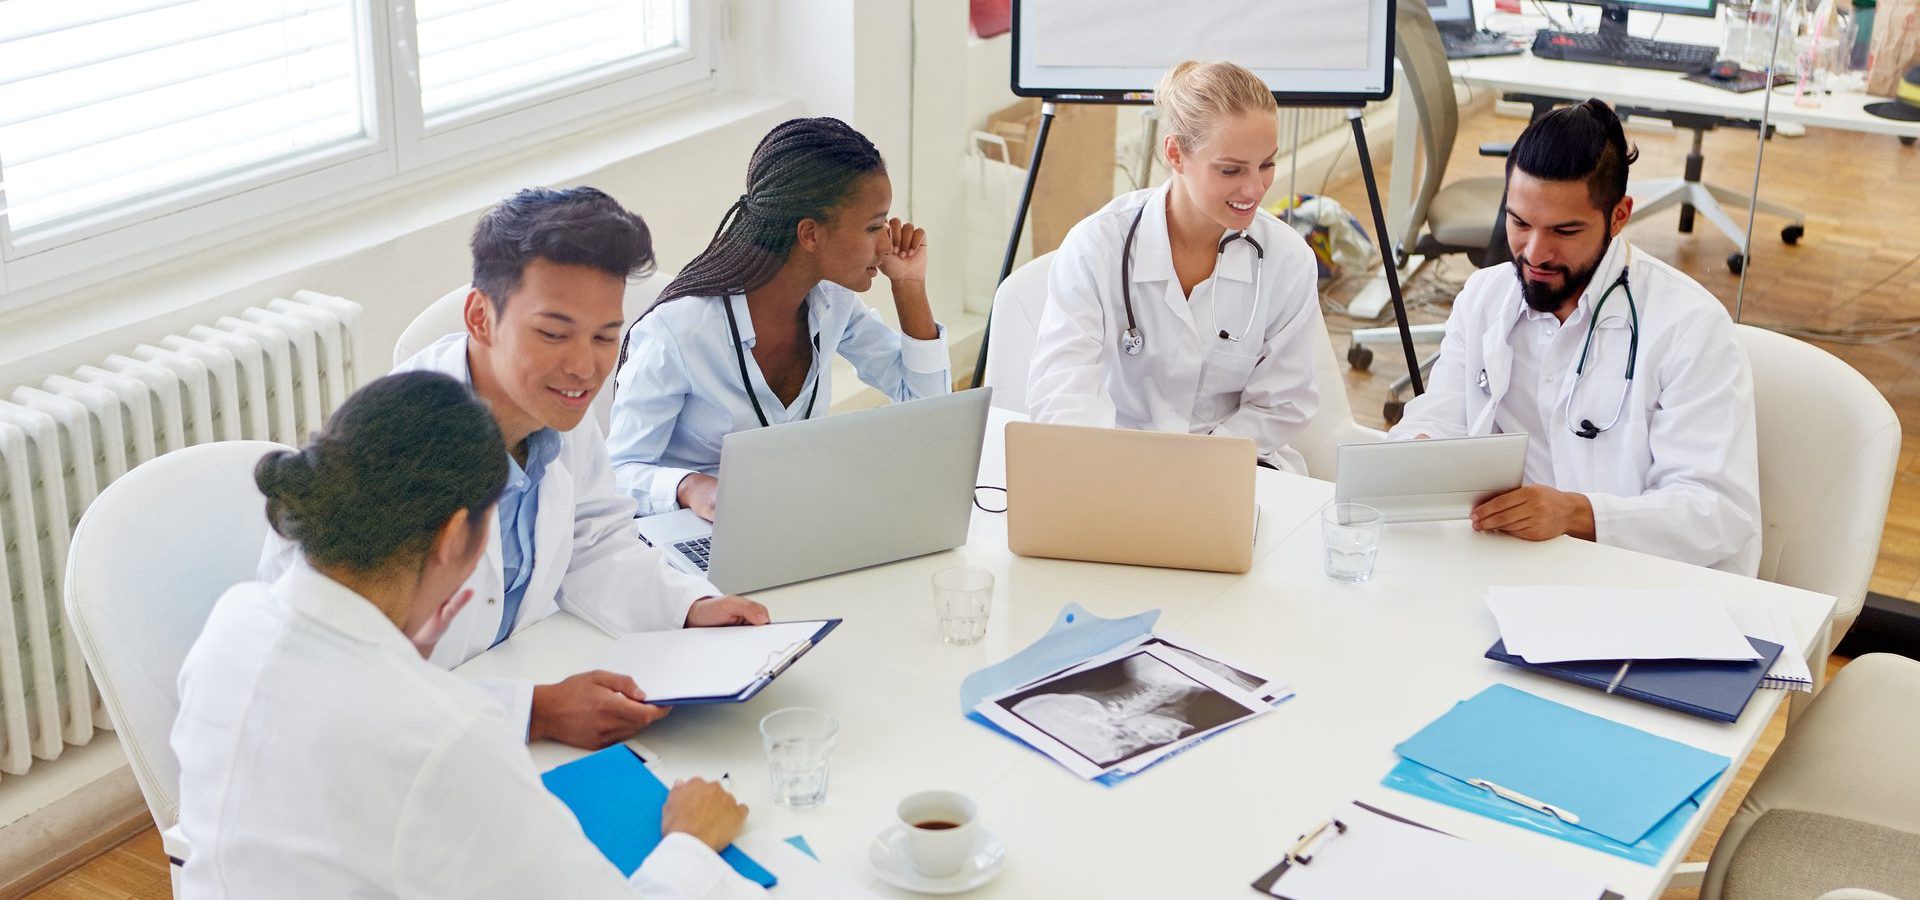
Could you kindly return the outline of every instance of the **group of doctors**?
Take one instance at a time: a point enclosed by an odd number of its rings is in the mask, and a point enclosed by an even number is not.
[[[592,749],[624,740],[664,715],[629,678],[596,670],[550,684],[474,682],[446,671],[562,608],[611,633],[768,622],[764,606],[677,571],[634,535],[633,516],[685,507],[711,519],[725,434],[827,414],[832,356],[845,356],[863,381],[900,402],[950,390],[947,345],[926,297],[927,236],[890,215],[891,185],[873,143],[839,120],[786,121],[761,141],[748,166],[747,190],[723,215],[713,239],[636,322],[623,317],[625,282],[654,264],[646,223],[595,189],[525,190],[488,211],[475,230],[464,326],[349,398],[305,449],[268,454],[254,473],[273,527],[257,581],[222,596],[184,666],[173,746],[179,758],[188,897],[271,896],[290,883],[311,894],[392,897],[624,896],[726,898],[761,894],[716,856],[739,832],[747,811],[719,786],[696,778],[673,787],[662,821],[667,838],[628,880],[601,857],[534,773],[523,744],[543,738]],[[1473,526],[1537,541],[1568,534],[1752,575],[1758,563],[1759,518],[1750,375],[1723,308],[1702,287],[1617,236],[1632,209],[1624,187],[1632,155],[1615,114],[1597,100],[1549,114],[1526,129],[1509,160],[1508,234],[1516,262],[1476,273],[1456,301],[1430,391],[1411,402],[1394,438],[1527,432],[1527,486],[1477,507]],[[1260,209],[1278,153],[1275,100],[1257,77],[1232,63],[1182,63],[1157,90],[1171,177],[1163,186],[1122,196],[1071,230],[1054,264],[1028,384],[1037,421],[1252,437],[1264,466],[1305,471],[1290,442],[1315,415],[1314,355],[1321,336],[1313,254],[1296,231]],[[899,322],[895,329],[856,297],[885,274]],[[609,436],[585,413],[611,373],[615,395]]]

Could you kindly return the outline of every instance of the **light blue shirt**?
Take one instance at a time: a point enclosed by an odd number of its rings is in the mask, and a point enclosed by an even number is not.
[[[791,407],[778,401],[750,352],[756,343],[745,295],[730,297],[742,339],[735,344],[720,297],[690,297],[669,301],[644,315],[628,336],[628,359],[618,372],[608,441],[617,488],[637,499],[642,516],[678,509],[677,487],[686,474],[717,472],[723,437],[732,432],[761,426],[741,381],[739,354],[744,354],[749,380],[770,425],[807,418],[808,400],[818,390],[811,416],[826,416],[832,398],[831,359],[836,353],[850,360],[861,380],[898,402],[949,393],[952,388],[944,326],[934,340],[911,339],[889,325],[851,291],[829,282],[820,282],[806,298],[808,330],[820,349]]]
[[[551,428],[541,428],[527,437],[527,461],[524,467],[509,454],[509,477],[498,503],[499,530],[502,548],[504,595],[500,630],[492,641],[495,646],[511,634],[535,565],[535,529],[538,511],[540,485],[549,463],[557,458],[562,448],[561,435]],[[474,385],[469,362],[462,365],[469,389]]]

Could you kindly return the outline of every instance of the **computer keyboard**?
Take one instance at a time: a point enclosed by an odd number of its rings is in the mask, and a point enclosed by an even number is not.
[[[1643,38],[1595,33],[1542,30],[1536,35],[1532,50],[1535,56],[1542,58],[1678,72],[1704,71],[1716,60],[1718,47],[1657,41]]]
[[[709,561],[711,550],[711,535],[676,543],[673,548],[682,554],[703,572],[709,570]]]

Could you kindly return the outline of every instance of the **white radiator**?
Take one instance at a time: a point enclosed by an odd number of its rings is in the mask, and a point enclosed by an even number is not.
[[[190,444],[254,438],[300,446],[356,384],[352,341],[361,306],[340,298],[301,290],[292,300],[280,299],[103,360],[16,390],[0,404],[0,596],[7,603],[0,611],[0,774],[21,775],[38,759],[55,760],[66,744],[86,744],[97,728],[111,728],[63,614],[63,583],[69,539],[85,508],[106,485],[143,461]]]

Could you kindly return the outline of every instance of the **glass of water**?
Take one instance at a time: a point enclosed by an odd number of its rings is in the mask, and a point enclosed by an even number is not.
[[[976,643],[985,635],[993,597],[994,578],[990,571],[972,566],[958,566],[937,571],[932,578],[934,606],[944,642],[965,646]]]
[[[827,790],[830,759],[838,727],[835,719],[822,711],[803,707],[792,707],[773,711],[759,722],[768,759],[774,800],[778,805],[791,809],[806,809],[818,806],[824,802]]]
[[[1368,582],[1373,572],[1384,517],[1378,510],[1362,504],[1336,502],[1328,506],[1322,513],[1322,531],[1326,555],[1325,570],[1327,577],[1337,582],[1354,584]]]

